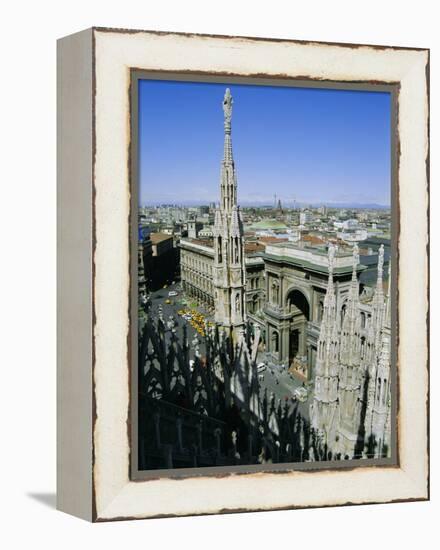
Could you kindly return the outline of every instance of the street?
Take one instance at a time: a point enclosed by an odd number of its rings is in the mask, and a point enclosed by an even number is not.
[[[149,314],[157,318],[161,306],[165,323],[173,316],[176,323],[177,334],[181,335],[181,328],[186,324],[188,340],[190,347],[190,357],[194,359],[194,346],[191,341],[198,335],[200,355],[205,355],[205,346],[204,339],[189,322],[177,313],[182,310],[194,310],[202,315],[207,321],[213,321],[213,317],[205,308],[198,306],[193,302],[184,298],[179,281],[165,287],[150,293],[151,305],[149,309]],[[263,362],[267,365],[265,370],[259,373],[259,380],[261,391],[261,398],[263,398],[265,389],[269,399],[273,392],[277,400],[281,398],[282,406],[288,403],[290,412],[296,407],[304,418],[309,418],[309,398],[302,402],[294,398],[294,391],[303,385],[285,367],[274,364],[264,353],[259,355],[257,363]],[[169,296],[170,292],[177,292],[177,296]]]
[[[299,381],[284,368],[269,362],[267,368],[260,375],[261,398],[263,397],[265,389],[267,389],[268,398],[273,392],[277,399],[281,399],[282,406],[284,407],[286,400],[288,404],[290,412],[297,406],[299,411],[304,418],[309,418],[309,398],[303,402],[295,400],[294,393],[295,389],[302,386],[302,382]]]
[[[188,342],[190,346],[190,357],[194,358],[194,347],[191,343],[196,335],[200,343],[199,348],[202,357],[205,353],[205,348],[204,339],[189,322],[177,313],[182,310],[194,310],[202,315],[208,321],[213,321],[213,317],[208,312],[205,308],[196,305],[193,301],[185,299],[181,290],[180,282],[175,282],[169,285],[164,288],[151,292],[149,296],[151,301],[151,305],[148,314],[158,318],[160,307],[162,308],[163,318],[166,324],[170,320],[170,316],[174,317],[176,331],[179,336],[182,334],[182,328],[185,324],[187,331]],[[170,293],[178,292],[176,296],[169,296]]]

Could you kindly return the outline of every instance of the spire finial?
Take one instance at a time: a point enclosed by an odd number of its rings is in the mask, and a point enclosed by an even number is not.
[[[232,106],[233,102],[229,87],[227,88],[225,92],[223,103],[223,107],[225,118],[225,119],[230,121],[232,116]]]
[[[334,275],[333,274],[334,264],[334,260],[336,252],[336,248],[334,244],[330,244],[328,248],[328,265],[329,277]]]
[[[224,98],[223,101],[223,108],[225,120],[224,121],[225,127],[225,131],[230,134],[231,127],[232,109],[233,101],[231,93],[229,88],[227,88],[225,92]]]
[[[388,278],[390,282],[388,286],[388,294],[392,293],[391,292],[391,275],[392,263],[391,256],[388,263]]]
[[[356,272],[357,274],[357,266],[359,263],[359,248],[357,243],[355,243],[353,247],[353,267],[352,278],[354,281],[357,277]]]
[[[384,246],[385,245],[381,244],[378,254],[378,280],[382,280],[383,275],[384,255]]]
[[[391,310],[392,288],[391,266],[391,257],[388,264],[388,286],[386,299],[385,318],[385,322],[389,325],[387,326],[391,326]]]

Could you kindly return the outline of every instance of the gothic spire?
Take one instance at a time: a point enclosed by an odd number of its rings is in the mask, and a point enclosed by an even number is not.
[[[216,208],[215,211],[214,225],[213,232],[214,237],[217,237],[222,235],[222,227],[223,229],[222,217],[221,212],[219,208]]]
[[[390,436],[389,430],[390,400],[390,329],[391,325],[389,317],[390,291],[390,274],[387,297],[384,299],[383,284],[383,272],[384,252],[383,245],[379,248],[378,263],[378,272],[376,288],[373,298],[371,323],[368,333],[368,338],[372,351],[367,361],[369,378],[367,408],[365,421],[366,435],[373,438],[377,446],[374,452],[374,456],[381,456],[384,442],[388,445]],[[392,269],[389,263],[389,275]]]
[[[368,332],[369,341],[376,351],[379,349],[381,332],[384,319],[385,305],[383,287],[383,276],[384,254],[384,247],[382,243],[379,249],[378,254],[378,258],[377,279],[372,302],[372,311],[370,325]]]
[[[388,335],[382,339],[380,352],[379,356],[378,367],[378,375],[385,383],[388,378],[389,382],[390,358],[390,344],[389,340]]]
[[[229,330],[233,330],[233,338],[238,345],[240,341],[240,332],[246,319],[246,298],[245,294],[246,280],[243,227],[241,216],[237,203],[237,181],[233,159],[231,139],[232,97],[229,89],[226,89],[223,101],[224,123],[224,151],[221,166],[221,177],[220,186],[221,196],[220,205],[215,214],[214,232],[215,246],[213,282],[215,290],[215,316],[216,322]]]
[[[227,88],[223,100],[224,122],[224,151],[221,170],[221,209],[227,213],[230,214],[233,207],[237,205],[237,186],[234,161],[232,152],[231,131],[231,124],[233,100],[229,88]]]
[[[353,247],[353,259],[352,278],[349,290],[346,304],[344,317],[342,323],[341,346],[341,358],[343,363],[347,365],[352,365],[357,364],[360,360],[360,347],[361,343],[360,336],[360,315],[359,292],[359,284],[357,276],[357,267],[359,263],[359,249],[357,243]]]
[[[336,250],[335,245],[329,245],[328,252],[328,279],[327,288],[324,300],[323,309],[323,313],[318,342],[317,373],[323,374],[328,372],[331,356],[331,346],[335,330],[336,320],[336,298],[334,288],[333,275],[334,261]]]
[[[388,287],[386,299],[385,312],[383,321],[389,329],[391,326],[391,307],[392,293],[391,262],[391,258],[388,265]]]
[[[317,347],[316,369],[313,400],[310,406],[310,416],[312,428],[325,436],[326,440],[333,443],[337,431],[338,405],[338,357],[339,339],[337,323],[336,298],[333,279],[333,274],[336,250],[335,246],[330,244],[328,250],[328,282],[323,307],[323,313]]]
[[[240,207],[234,206],[232,210],[231,223],[231,236],[236,237],[240,237],[242,233],[242,227],[239,208]]]
[[[357,267],[359,263],[359,248],[356,242],[353,247],[353,261],[352,278],[352,282],[354,282],[357,286]]]

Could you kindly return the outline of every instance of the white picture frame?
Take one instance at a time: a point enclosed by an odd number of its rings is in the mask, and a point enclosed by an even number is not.
[[[58,494],[58,509],[91,521],[298,508],[418,500],[429,499],[428,407],[429,393],[428,319],[429,175],[429,50],[421,49],[169,33],[93,28],[59,40],[58,47]],[[164,477],[134,481],[130,477],[130,270],[130,74],[132,69],[187,74],[204,74],[327,82],[392,83],[398,87],[398,186],[396,213],[398,217],[397,322],[398,465],[305,471],[291,470],[205,475],[199,470],[187,478]]]

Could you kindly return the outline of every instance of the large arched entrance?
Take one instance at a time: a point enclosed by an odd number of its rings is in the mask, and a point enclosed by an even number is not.
[[[287,293],[286,300],[286,308],[288,313],[290,313],[289,336],[289,343],[288,348],[289,354],[289,365],[292,366],[295,362],[298,366],[303,363],[306,365],[307,361],[307,324],[310,319],[310,306],[307,298],[303,292],[297,289],[292,289]]]

